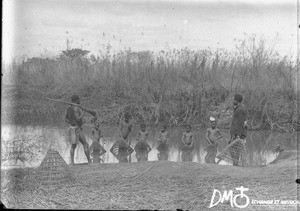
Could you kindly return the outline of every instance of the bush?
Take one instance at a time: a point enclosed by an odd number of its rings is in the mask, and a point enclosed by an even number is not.
[[[239,41],[235,52],[228,52],[223,49],[212,52],[208,50],[195,51],[187,49],[160,51],[157,55],[150,51],[132,52],[131,50],[121,51],[112,56],[109,52],[97,57],[93,55],[87,57],[88,51],[80,49],[73,49],[65,51],[57,58],[33,58],[25,60],[21,63],[14,63],[13,70],[19,72],[14,83],[24,85],[31,94],[33,89],[38,90],[45,96],[68,100],[71,94],[76,93],[83,98],[82,103],[91,107],[107,110],[100,112],[104,123],[114,124],[120,115],[126,112],[130,113],[136,122],[145,122],[150,125],[164,123],[171,125],[181,125],[187,123],[201,125],[206,121],[210,114],[224,103],[228,97],[237,92],[242,93],[245,97],[245,102],[249,111],[251,120],[258,122],[263,120],[265,103],[276,95],[285,96],[284,102],[289,103],[295,99],[295,85],[296,65],[286,57],[281,57],[272,49],[267,49],[265,40],[257,40],[255,36],[251,36],[243,40]],[[66,109],[61,105],[58,109]]]

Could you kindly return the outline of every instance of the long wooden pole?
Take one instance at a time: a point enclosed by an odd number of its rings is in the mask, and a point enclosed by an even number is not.
[[[78,104],[73,103],[60,100],[49,98],[44,98],[47,100],[57,102],[66,104],[81,107],[79,108],[85,109],[85,107],[82,106]],[[105,111],[108,109],[104,110],[94,109],[88,109],[87,107],[86,109],[91,110],[98,111],[102,112],[100,111]]]
[[[50,98],[44,98],[47,100],[58,102],[70,105],[81,107],[81,106],[77,104],[64,101]]]

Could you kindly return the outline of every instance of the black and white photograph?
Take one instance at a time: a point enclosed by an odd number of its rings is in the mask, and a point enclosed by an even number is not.
[[[295,211],[300,208],[299,189],[300,179],[298,170],[300,118],[299,52],[300,0],[2,0],[1,119],[1,205],[5,209],[96,210],[287,210]]]

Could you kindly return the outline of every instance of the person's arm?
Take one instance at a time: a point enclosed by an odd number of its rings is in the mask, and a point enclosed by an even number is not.
[[[212,145],[212,143],[209,138],[208,136],[210,135],[210,131],[207,130],[206,133],[206,139],[210,145],[211,143]]]
[[[191,138],[191,147],[194,147],[194,135],[192,133]]]
[[[247,126],[247,121],[246,123],[247,117],[247,115],[246,110],[245,110],[242,108],[240,108],[237,112],[237,117],[239,121],[245,129]]]
[[[131,134],[133,125],[130,121],[129,123],[129,129],[128,127],[129,131],[129,136]]]
[[[95,130],[93,128],[92,133],[90,137],[92,140],[93,141],[95,141]]]
[[[123,121],[124,120],[120,119],[119,128],[119,137],[122,138],[123,138],[122,135],[122,131],[121,133],[123,125]]]
[[[65,118],[65,122],[69,124],[70,124],[70,122],[68,118],[67,114],[66,112]]]
[[[82,109],[83,111],[87,112],[91,115],[95,117],[96,117],[97,113],[96,111],[86,108],[80,105],[78,107]]]
[[[216,132],[218,136],[216,140],[215,141],[215,147],[218,143],[219,142],[223,140],[223,136],[219,130],[216,131],[218,132]]]
[[[167,130],[166,140],[166,144],[169,142],[170,136],[169,132]]]
[[[184,141],[185,137],[185,132],[183,132],[181,141],[182,141],[183,144],[186,145]]]
[[[103,136],[102,129],[99,130],[100,138],[104,137]]]
[[[138,131],[137,135],[137,139],[140,140],[141,138],[141,131]]]
[[[247,129],[248,128],[247,119],[248,117],[247,112],[248,111],[244,110],[244,128]]]
[[[84,112],[82,112],[80,108],[76,107],[74,107],[74,115],[77,122],[80,121],[81,117],[82,118],[84,114]]]
[[[158,138],[159,139],[157,139],[159,143],[163,142],[161,140],[161,131],[159,131]]]
[[[148,141],[149,136],[149,132],[147,130],[146,135],[146,141]]]
[[[133,126],[130,122],[130,125],[128,129],[129,129],[128,142],[130,146],[131,144],[132,139],[131,141],[132,135],[132,126]]]
[[[218,140],[222,138],[223,136],[219,130],[216,131],[216,132],[218,136],[217,139]]]

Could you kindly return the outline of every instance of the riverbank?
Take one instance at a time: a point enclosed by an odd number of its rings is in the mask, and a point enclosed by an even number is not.
[[[233,190],[234,196],[240,192],[234,189],[242,186],[250,190],[245,192],[251,201],[246,210],[295,210],[296,206],[266,206],[252,205],[251,200],[297,200],[297,185],[295,181],[297,177],[297,161],[293,155],[293,159],[287,158],[278,163],[262,167],[249,167],[245,168],[230,166],[226,166],[192,163],[182,163],[166,161],[110,164],[90,165],[76,165],[70,168],[75,176],[75,182],[50,187],[44,186],[28,186],[23,183],[28,180],[29,176],[34,174],[35,169],[23,169],[22,171],[31,173],[25,174],[18,173],[19,178],[9,181],[18,181],[18,187],[13,190],[11,183],[3,184],[3,178],[11,174],[1,170],[2,192],[1,200],[9,208],[72,209],[128,209],[132,210],[141,209],[167,209],[212,210],[208,208],[211,202],[213,190],[226,191]],[[235,210],[239,208],[232,208],[228,200],[224,203],[220,203],[213,207],[214,210]],[[240,205],[246,201],[238,201]],[[215,197],[214,204],[219,199]],[[292,154],[296,154],[295,150]],[[27,180],[23,177],[27,176]]]
[[[29,126],[7,125],[1,125],[1,134],[2,140],[1,145],[2,149],[1,168],[7,168],[17,166],[25,166],[27,167],[38,166],[47,152],[51,147],[58,151],[65,161],[68,163],[70,162],[70,156],[69,152],[71,145],[69,141],[68,127],[38,126]],[[276,154],[275,149],[278,145],[282,149],[288,150],[297,148],[297,133],[283,133],[268,131],[249,131],[246,146],[247,152],[246,157],[247,161],[247,165],[266,165],[276,158]],[[103,138],[101,143],[106,152],[102,157],[103,162],[108,163],[117,163],[118,161],[112,154],[110,150],[112,146],[118,138],[118,127],[102,126]],[[204,158],[206,154],[205,149],[208,144],[205,138],[206,129],[194,128],[192,130],[195,142],[194,149],[192,153],[193,162],[204,163]],[[170,149],[169,154],[169,161],[181,162],[181,151],[182,143],[181,138],[185,128],[169,128],[170,139],[169,144]],[[152,149],[148,155],[149,162],[157,160],[157,152],[159,128],[148,127],[149,135],[148,143]],[[84,152],[82,144],[79,144],[75,151],[75,163],[83,163],[87,162]],[[227,146],[230,136],[229,131],[220,129],[224,139],[219,141],[218,148],[219,153]],[[89,145],[93,142],[90,137],[92,132],[92,126],[87,124],[83,126],[83,132]],[[137,143],[136,139],[139,127],[133,127],[131,139],[132,147]],[[132,153],[132,161],[135,162],[136,160],[135,152]]]

